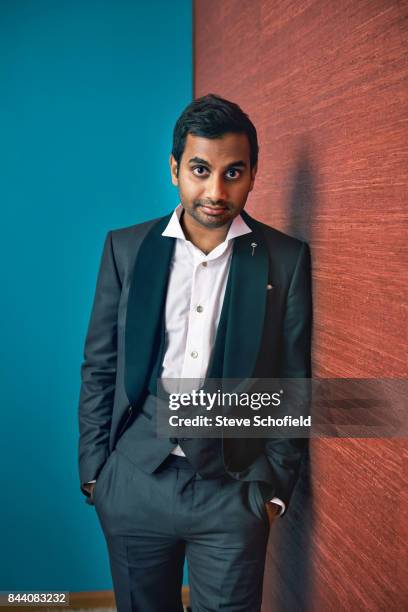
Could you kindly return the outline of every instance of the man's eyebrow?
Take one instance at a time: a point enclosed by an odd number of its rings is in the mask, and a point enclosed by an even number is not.
[[[212,167],[210,163],[204,159],[197,157],[193,157],[188,162],[190,165],[196,163],[205,165],[209,167],[210,168]],[[246,168],[247,166],[246,162],[242,160],[238,160],[228,164],[226,167],[228,168],[233,167],[239,167]]]

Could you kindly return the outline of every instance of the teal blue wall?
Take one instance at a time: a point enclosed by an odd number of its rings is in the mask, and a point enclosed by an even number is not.
[[[83,502],[77,471],[77,409],[82,351],[105,232],[166,213],[178,202],[176,190],[171,186],[168,164],[173,124],[192,96],[192,20],[190,0],[122,1],[0,0],[0,193],[2,209],[1,255],[2,269],[1,361],[2,407],[0,537],[1,545],[0,590],[45,589],[80,591],[112,588],[106,546],[94,509]]]

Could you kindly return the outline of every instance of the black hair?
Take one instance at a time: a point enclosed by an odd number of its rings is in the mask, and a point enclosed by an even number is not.
[[[249,117],[238,105],[215,94],[208,94],[192,101],[184,110],[176,122],[173,133],[173,142],[172,153],[177,163],[177,175],[180,167],[180,161],[184,151],[187,134],[213,139],[222,137],[225,133],[245,133],[248,137],[250,149],[250,167],[253,168],[257,162],[259,149],[256,129]]]

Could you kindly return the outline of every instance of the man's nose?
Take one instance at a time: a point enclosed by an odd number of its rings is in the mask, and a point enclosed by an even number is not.
[[[227,192],[225,182],[223,176],[219,176],[213,175],[208,185],[208,193],[207,191],[208,198],[212,200],[213,204],[215,204],[219,201],[224,203],[227,199]]]

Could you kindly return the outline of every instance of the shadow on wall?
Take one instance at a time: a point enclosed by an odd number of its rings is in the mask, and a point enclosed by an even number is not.
[[[276,529],[272,529],[269,542],[269,551],[265,573],[267,577],[264,587],[267,593],[264,598],[263,612],[306,612],[312,609],[312,536],[314,525],[314,515],[311,479],[310,446],[308,443],[302,463],[299,478],[292,498],[289,510]],[[310,244],[312,237],[312,221],[315,208],[314,179],[313,168],[308,144],[303,141],[293,175],[290,181],[293,187],[288,199],[286,232],[291,235]],[[313,250],[312,252],[312,270],[313,268]]]
[[[310,147],[307,141],[303,140],[301,144],[293,174],[289,179],[289,184],[293,185],[292,191],[288,199],[287,208],[287,217],[288,219],[287,232],[291,235],[307,242],[311,241],[311,232],[313,215],[315,206],[313,165],[310,151]]]
[[[306,612],[312,609],[312,598],[311,571],[312,567],[311,534],[313,530],[313,507],[311,485],[309,453],[307,449],[301,467],[300,476],[287,513],[276,528],[272,529],[269,544],[270,553],[268,556],[265,573],[267,577],[267,595],[263,597],[265,602],[262,612]]]

